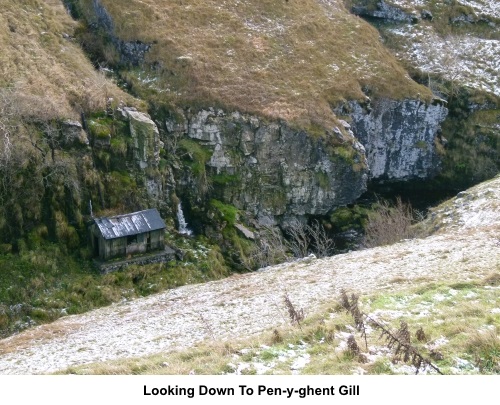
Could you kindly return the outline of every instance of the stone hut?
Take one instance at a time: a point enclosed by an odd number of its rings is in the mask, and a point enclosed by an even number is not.
[[[91,234],[91,241],[94,255],[104,261],[115,258],[126,258],[130,255],[145,253],[165,249],[164,236],[165,224],[157,209],[149,209],[147,210],[110,217],[104,217],[96,218],[90,228]]]

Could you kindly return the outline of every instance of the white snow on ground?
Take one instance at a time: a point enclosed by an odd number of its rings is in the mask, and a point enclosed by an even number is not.
[[[500,96],[500,41],[492,39],[481,38],[470,35],[443,37],[436,33],[431,25],[424,22],[420,22],[388,30],[404,40],[403,51],[396,56],[409,62],[425,73],[441,74],[447,79],[475,89],[480,89]],[[471,14],[474,20],[485,19],[490,22],[491,30],[498,30],[498,23],[492,21],[500,18],[500,0],[458,0],[462,5],[471,7],[475,15]],[[421,10],[430,9],[431,0],[386,0],[385,2],[419,16]],[[450,7],[443,4],[442,7]]]
[[[252,372],[256,374],[261,374],[272,373],[273,369],[278,365],[288,363],[291,374],[299,374],[302,369],[310,362],[310,355],[305,351],[308,349],[309,345],[303,342],[301,344],[297,345],[290,344],[288,349],[274,349],[264,345],[260,346],[262,350],[255,353],[255,358],[249,361],[242,361],[235,364],[240,358],[239,354],[234,354],[233,357],[234,361],[226,365],[232,370],[224,374],[226,375],[239,375]],[[262,354],[262,352],[268,350],[274,355],[271,361],[265,361],[258,359],[258,356]],[[246,354],[252,349],[241,349],[241,354]]]
[[[454,213],[447,211],[455,220],[443,225],[438,234],[423,239],[407,240],[390,246],[358,251],[322,259],[283,264],[255,273],[233,276],[223,280],[196,285],[189,285],[144,298],[99,309],[85,314],[65,317],[51,324],[40,326],[0,341],[0,374],[25,374],[48,373],[74,365],[183,349],[206,339],[233,340],[277,327],[287,321],[287,315],[282,303],[285,290],[296,307],[305,309],[307,315],[313,313],[319,305],[337,299],[341,289],[363,293],[399,288],[390,280],[403,277],[409,285],[427,280],[468,280],[480,278],[500,268],[500,207],[500,176],[468,191],[469,203],[456,205]],[[298,373],[308,360],[307,356],[299,356],[292,365]],[[457,360],[457,370],[471,368]]]
[[[455,36],[444,39],[434,32],[431,27],[426,27],[418,25],[407,25],[402,28],[392,29],[391,32],[407,40],[403,53],[397,55],[402,58],[408,59],[423,72],[443,75],[447,79],[474,88],[483,90],[500,96],[500,41],[469,36]]]
[[[432,209],[428,220],[434,222],[434,226],[441,227],[446,231],[459,229],[466,230],[489,225],[500,224],[500,188],[498,187],[499,179],[498,175],[495,179],[485,182],[466,191],[459,193],[456,197],[437,207]],[[500,234],[498,238],[500,241]]]
[[[458,0],[458,2],[464,5],[472,7],[477,15],[481,15],[492,16],[496,18],[500,18],[500,2],[497,0]]]
[[[491,16],[496,18],[500,18],[500,2],[497,0],[458,0],[457,2],[460,4],[471,7],[478,16],[484,15],[487,16]],[[389,4],[400,7],[400,8],[410,10],[414,10],[415,8],[424,9],[425,7],[429,7],[429,3],[435,0],[385,0],[386,3]],[[444,8],[448,5],[443,4]]]
[[[389,0],[385,3],[392,5],[397,6],[403,9],[413,9],[413,7],[422,7],[426,5],[427,1],[425,0]]]

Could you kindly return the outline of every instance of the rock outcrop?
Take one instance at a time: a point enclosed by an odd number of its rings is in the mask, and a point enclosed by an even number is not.
[[[419,20],[419,16],[414,12],[409,12],[405,11],[399,7],[387,3],[383,0],[377,1],[370,0],[368,1],[357,1],[355,5],[352,8],[352,12],[360,16],[400,22],[409,22],[414,23]]]
[[[225,202],[261,218],[280,216],[324,215],[335,207],[353,202],[366,188],[367,167],[363,146],[345,131],[332,132],[316,138],[301,130],[294,129],[284,122],[269,122],[258,117],[237,113],[228,114],[220,110],[209,109],[201,111],[186,119],[187,123],[186,130],[183,134],[209,151],[210,158],[206,162],[206,167],[214,187],[214,195]],[[182,130],[183,126],[172,122],[167,122],[166,128]],[[180,184],[190,182],[185,178]]]
[[[158,129],[156,125],[147,114],[138,111],[133,108],[128,108],[126,107],[121,110],[123,116],[129,123],[130,132],[133,142],[133,155],[135,161],[142,170],[150,166],[154,167],[158,165],[160,158],[160,150],[163,146],[163,144],[160,140]]]
[[[93,0],[92,3],[96,21],[91,24],[92,28],[103,28],[113,43],[118,52],[120,59],[120,63],[127,65],[138,66],[143,62],[146,54],[150,49],[152,45],[138,40],[132,41],[125,41],[116,36],[114,24],[112,17],[103,5],[100,0]]]
[[[62,136],[61,143],[65,146],[71,147],[72,146],[85,146],[89,145],[89,140],[85,131],[84,131],[81,123],[75,120],[67,120],[61,123],[61,127]]]
[[[375,179],[406,180],[418,178],[422,179],[430,177],[438,172],[440,162],[436,150],[435,142],[439,142],[438,136],[440,125],[447,115],[447,109],[442,101],[437,100],[430,105],[417,100],[405,100],[401,101],[382,99],[370,104],[362,105],[358,102],[350,102],[337,110],[337,114],[348,115],[354,134],[365,147],[370,170],[370,178]]]
[[[373,179],[406,180],[427,178],[436,174],[440,167],[440,160],[436,150],[440,125],[447,115],[447,109],[440,100],[430,104],[416,100],[395,100],[381,99],[371,105],[350,101],[334,112],[346,118],[350,123],[340,119],[341,128],[336,127],[322,136],[315,137],[305,131],[293,129],[288,123],[267,121],[256,116],[241,114],[237,112],[230,114],[214,109],[203,110],[185,118],[185,124],[172,120],[165,122],[169,136],[186,137],[206,150],[208,156],[205,162],[206,176],[213,189],[210,195],[249,213],[265,222],[279,217],[282,221],[293,216],[324,215],[337,207],[351,203],[365,191],[368,174]],[[195,180],[184,174],[177,185],[184,185],[196,193],[200,192]]]

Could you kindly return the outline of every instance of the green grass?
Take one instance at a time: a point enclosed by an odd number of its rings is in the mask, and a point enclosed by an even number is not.
[[[184,261],[140,266],[136,265],[129,266],[126,270],[101,275],[88,258],[88,251],[82,249],[80,256],[70,254],[57,245],[43,242],[33,250],[27,246],[18,254],[0,254],[0,337],[4,337],[33,325],[51,322],[64,315],[81,313],[117,302],[144,296],[187,284],[203,282],[228,276],[229,272],[217,247],[207,244],[205,240],[177,238],[171,235],[167,239],[171,246],[179,246],[185,253]]]
[[[231,205],[225,204],[218,200],[212,199],[210,202],[210,207],[215,210],[220,217],[220,220],[227,222],[228,226],[229,225],[233,227],[238,217],[239,210],[235,207]]]
[[[200,176],[205,174],[205,166],[211,156],[211,152],[209,149],[205,148],[195,141],[190,139],[184,138],[179,141],[180,157],[186,162],[190,165],[194,175]]]
[[[225,173],[220,173],[222,174],[217,174],[213,176],[212,177],[212,181],[215,187],[216,186],[236,186],[240,183],[240,179],[238,175],[227,174]]]
[[[366,224],[368,217],[368,209],[359,205],[355,205],[352,207],[341,207],[334,210],[330,216],[329,221],[333,226],[335,230],[341,232],[346,231],[352,228],[363,229]]]

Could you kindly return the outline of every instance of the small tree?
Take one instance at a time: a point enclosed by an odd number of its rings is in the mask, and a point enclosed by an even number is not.
[[[254,266],[260,268],[284,262],[289,258],[287,245],[279,229],[275,227],[265,226],[261,231],[255,247],[249,259],[249,268]]]
[[[318,222],[320,221],[314,220],[307,228],[313,246],[313,250],[317,257],[327,257],[332,255],[334,250],[335,245],[333,239],[329,238],[323,225]]]

